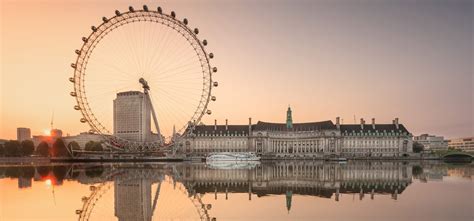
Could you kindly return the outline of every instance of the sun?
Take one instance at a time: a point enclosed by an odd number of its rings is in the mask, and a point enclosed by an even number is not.
[[[51,135],[51,131],[48,129],[46,129],[43,131],[44,135],[49,136]]]

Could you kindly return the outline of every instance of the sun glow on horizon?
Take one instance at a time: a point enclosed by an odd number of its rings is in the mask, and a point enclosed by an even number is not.
[[[44,129],[43,132],[43,134],[47,136],[51,136],[51,131],[48,129]]]

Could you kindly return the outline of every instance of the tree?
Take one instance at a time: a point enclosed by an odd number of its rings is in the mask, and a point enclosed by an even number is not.
[[[42,141],[38,146],[36,152],[38,155],[46,157],[50,156],[50,149],[48,143],[47,143],[44,141]]]
[[[63,140],[60,138],[58,138],[53,144],[52,150],[51,151],[51,155],[54,157],[65,157],[70,156],[68,151]]]
[[[74,152],[77,151],[81,150],[80,145],[75,141],[73,141],[68,144],[68,149],[70,153],[74,153],[74,156],[78,155],[78,154]]]
[[[85,148],[86,151],[103,151],[103,148],[101,143],[99,142],[90,141],[86,143]]]
[[[86,151],[92,151],[94,147],[95,143],[94,141],[90,141],[86,143],[85,148]]]
[[[103,151],[103,148],[101,143],[99,142],[95,142],[94,146],[93,147],[93,151]]]
[[[23,156],[31,156],[29,155],[33,154],[34,150],[34,145],[33,141],[29,140],[25,140],[21,142],[21,152]]]
[[[419,153],[423,151],[424,151],[424,145],[418,142],[414,142],[413,145],[413,152],[415,153]]]
[[[16,156],[20,156],[21,152],[20,151],[21,146],[20,142],[12,140],[11,140],[5,143],[5,155],[11,157]]]
[[[0,156],[4,156],[5,153],[4,146],[3,144],[0,144]]]

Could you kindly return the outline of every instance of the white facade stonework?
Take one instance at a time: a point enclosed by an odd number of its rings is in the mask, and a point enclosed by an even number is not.
[[[259,154],[274,157],[304,157],[315,158],[327,156],[372,157],[380,157],[401,156],[412,152],[412,136],[402,124],[398,124],[398,119],[391,124],[366,124],[340,125],[338,121],[334,124],[330,121],[291,124],[289,129],[287,124],[260,122],[256,124],[242,125],[199,125],[188,128],[188,134],[178,145],[188,154],[203,155],[214,152],[255,152]]]

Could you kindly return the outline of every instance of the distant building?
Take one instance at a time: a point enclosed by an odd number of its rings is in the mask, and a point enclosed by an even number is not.
[[[447,144],[449,148],[457,149],[469,152],[474,152],[474,137],[467,137],[465,138],[460,138],[447,140]]]
[[[442,136],[438,136],[426,134],[421,134],[420,136],[416,136],[414,137],[414,141],[419,143],[423,145],[424,146],[424,150],[429,150],[433,151],[440,150],[446,150],[448,149],[448,145],[447,143]]]
[[[188,133],[179,145],[188,154],[204,155],[213,152],[237,152],[248,151],[276,157],[321,157],[329,155],[342,156],[399,156],[412,152],[412,135],[403,125],[399,123],[397,118],[390,124],[375,124],[375,119],[372,120],[372,124],[366,124],[362,118],[360,124],[351,124],[341,125],[338,117],[335,124],[330,121],[299,123],[293,123],[291,107],[287,109],[286,123],[278,123],[258,122],[252,125],[250,117],[248,125],[228,125],[227,119],[225,125],[217,125],[217,120],[213,125],[191,125],[187,128]]]
[[[31,132],[30,128],[25,128],[19,127],[21,128],[17,128],[17,139],[20,143],[21,142],[25,140],[31,140]]]
[[[151,131],[151,107],[144,93],[136,91],[119,92],[113,102],[113,132],[115,136],[132,141],[145,142],[150,140],[152,136]]]
[[[88,133],[89,132],[83,132],[78,135],[73,136],[69,136],[63,137],[63,139],[65,143],[66,147],[70,142],[74,141],[78,143],[82,150],[83,149],[84,149],[87,142],[92,141],[96,142],[100,142],[104,139],[103,138],[101,135]]]
[[[60,138],[61,138],[63,133],[62,130],[58,129],[52,129],[50,132],[50,136],[55,139]]]
[[[52,146],[55,140],[51,136],[43,135],[34,135],[32,139],[33,143],[34,143],[35,149],[36,151],[37,146],[42,142],[46,142],[50,147]]]

